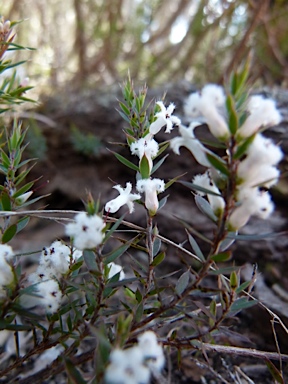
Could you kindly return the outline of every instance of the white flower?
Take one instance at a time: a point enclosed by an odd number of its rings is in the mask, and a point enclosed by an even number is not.
[[[119,282],[120,281],[124,279],[125,279],[125,274],[123,270],[122,266],[119,265],[114,263],[115,262],[112,262],[107,265],[108,269],[109,267],[109,272],[108,277],[109,279],[113,277],[115,275],[120,272],[119,278]]]
[[[226,100],[224,91],[222,87],[218,85],[214,84],[206,84],[201,91],[201,95],[203,99],[204,99],[208,102],[209,101],[213,106],[217,107],[221,107],[225,104],[225,100]]]
[[[146,138],[142,138],[135,142],[131,144],[130,149],[132,154],[137,155],[139,158],[141,163],[141,158],[145,155],[148,161],[149,165],[150,173],[153,166],[153,164],[152,159],[157,155],[159,148],[158,143],[153,139],[149,139],[148,137]]]
[[[16,198],[16,203],[19,205],[21,205],[25,203],[33,193],[33,191],[28,191],[30,192],[27,192],[23,194]]]
[[[241,138],[245,138],[251,136],[261,128],[268,127],[279,124],[281,120],[281,116],[279,112],[276,108],[275,102],[270,99],[265,99],[261,96],[253,96],[248,100],[247,110],[249,114],[243,125],[239,129],[238,134]]]
[[[180,155],[179,147],[183,146],[186,147],[192,154],[195,158],[198,163],[206,167],[210,167],[211,165],[206,156],[206,154],[211,152],[203,146],[198,139],[194,136],[194,129],[202,123],[196,122],[192,122],[187,129],[184,125],[179,125],[179,132],[181,135],[181,137],[176,137],[170,140],[170,146],[174,153]]]
[[[145,193],[145,206],[150,213],[150,214],[154,215],[157,211],[159,206],[159,202],[157,197],[157,193],[164,192],[165,188],[165,185],[164,180],[158,179],[142,179],[137,181],[137,190],[141,193]]]
[[[114,213],[118,211],[123,205],[127,205],[130,213],[134,212],[134,201],[139,199],[142,197],[138,194],[132,194],[131,192],[132,188],[132,184],[129,182],[126,183],[126,188],[124,189],[119,185],[112,187],[118,191],[120,195],[116,198],[106,203],[105,207],[105,211],[110,213]]]
[[[173,125],[180,125],[181,121],[178,117],[172,115],[173,112],[175,108],[175,105],[171,102],[167,109],[161,100],[156,103],[160,106],[161,110],[160,112],[156,113],[156,115],[155,115],[157,119],[150,125],[150,127],[149,131],[151,135],[155,135],[160,131],[162,127],[166,125],[166,129],[165,131],[166,133],[170,133],[173,129]]]
[[[243,166],[239,165],[237,173],[239,180],[238,182],[242,188],[261,186],[268,188],[276,184],[278,180],[280,175],[280,171],[275,167],[270,165],[265,165],[267,164],[252,166],[247,168],[245,162]]]
[[[50,279],[37,284],[36,287],[36,293],[41,297],[33,297],[34,305],[39,305],[43,306],[46,310],[47,313],[55,313],[58,309],[60,305],[62,296],[58,283],[54,280]]]
[[[162,346],[158,343],[156,334],[151,331],[146,331],[138,337],[138,346],[142,351],[144,357],[145,363],[152,371],[156,371],[160,372],[163,368],[165,363],[165,358]]]
[[[13,282],[14,278],[13,271],[11,266],[9,263],[12,259],[14,255],[13,251],[11,247],[11,246],[4,244],[0,244],[0,298],[6,296],[5,291],[3,288],[4,286],[8,285]]]
[[[73,243],[76,248],[80,250],[96,248],[102,242],[104,234],[103,235],[102,231],[105,225],[101,217],[97,215],[89,215],[85,212],[79,212],[75,217],[75,222],[66,225],[66,234],[73,238]]]
[[[198,118],[202,116],[202,114],[200,110],[200,103],[201,97],[199,93],[197,92],[193,92],[195,93],[190,94],[184,103],[183,109],[186,116],[192,118]]]
[[[187,116],[195,118],[196,117],[203,116],[207,124],[212,135],[220,139],[225,139],[229,138],[230,134],[228,126],[226,120],[220,112],[218,108],[223,106],[225,101],[225,96],[222,87],[212,84],[207,84],[200,93],[195,92],[191,94],[188,98],[184,107],[184,111]]]
[[[208,190],[212,192],[212,194],[207,193],[207,196],[209,202],[214,213],[218,214],[223,211],[223,210],[225,206],[225,202],[223,198],[222,199],[221,194],[219,190],[211,178],[208,172],[203,173],[205,174],[200,174],[195,176],[193,180],[193,183]],[[198,194],[202,196],[206,194],[205,192],[197,191]],[[215,193],[217,194],[219,195],[215,195]]]
[[[150,372],[148,368],[143,365],[143,354],[141,349],[137,346],[124,350],[118,349],[113,350],[110,355],[110,363],[107,368],[105,374],[105,384],[148,384],[150,380]]]
[[[237,201],[238,199],[239,204],[234,210],[231,215],[229,219],[229,223],[234,230],[238,229],[244,226],[253,215],[258,217],[264,219],[268,218],[273,211],[274,205],[268,192],[262,191],[257,188],[249,188],[245,189],[242,189],[239,191]]]
[[[248,149],[246,153],[246,158],[239,164],[238,169],[238,173],[241,175],[245,175],[253,167],[257,167],[264,164],[270,166],[274,166],[279,163],[283,156],[283,152],[279,146],[275,145],[271,139],[267,138],[260,134],[257,134]]]
[[[40,263],[35,274],[34,281],[38,277],[39,281],[43,280],[44,277],[53,278],[54,276],[59,277],[63,274],[67,273],[70,265],[70,261],[74,262],[78,260],[82,256],[82,252],[76,249],[72,249],[60,241],[55,241],[48,247],[43,249],[40,259]]]

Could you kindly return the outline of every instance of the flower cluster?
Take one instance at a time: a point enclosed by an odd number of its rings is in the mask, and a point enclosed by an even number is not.
[[[21,300],[21,304],[26,307],[31,307],[39,305],[45,308],[48,313],[53,313],[57,311],[61,302],[62,294],[58,282],[62,275],[66,274],[69,270],[69,267],[82,256],[82,252],[76,249],[72,249],[64,244],[60,241],[55,241],[48,247],[43,248],[40,258],[37,270],[28,277],[28,281],[34,286],[35,296],[22,295]]]
[[[156,104],[160,107],[160,111],[155,114],[154,119],[149,128],[149,132],[143,137],[138,140],[134,141],[130,144],[130,150],[133,155],[137,155],[139,158],[139,166],[141,177],[137,174],[138,179],[136,185],[136,189],[140,194],[135,194],[131,193],[132,189],[132,184],[129,182],[126,183],[126,187],[124,190],[119,184],[113,187],[118,190],[120,195],[114,199],[107,202],[105,206],[105,211],[111,213],[117,212],[122,206],[127,205],[130,213],[134,212],[134,201],[141,199],[141,193],[145,194],[145,206],[151,216],[155,215],[159,207],[159,203],[157,195],[165,190],[165,185],[164,180],[151,178],[151,176],[153,165],[153,160],[157,155],[160,147],[154,137],[165,125],[166,127],[165,133],[170,133],[174,126],[178,126],[181,124],[181,120],[172,114],[176,106],[172,103],[166,108],[162,101],[158,101]]]
[[[233,149],[232,156],[246,139],[251,141],[247,143],[247,148],[240,159],[236,160],[236,174],[235,207],[229,218],[230,229],[237,230],[246,224],[252,215],[265,219],[270,215],[274,207],[267,189],[277,183],[280,173],[276,166],[282,158],[283,154],[280,148],[260,133],[261,129],[280,123],[281,117],[273,101],[259,96],[251,96],[248,100],[243,116],[245,117],[235,133],[235,145]],[[199,92],[192,93],[185,102],[184,111],[188,117],[206,122],[212,135],[218,139],[227,142],[232,135],[228,123],[227,112],[224,108],[226,99],[223,89],[216,85],[208,84]],[[212,166],[206,155],[212,153],[202,145],[194,135],[194,128],[201,123],[192,121],[189,128],[181,126],[179,130],[181,136],[172,139],[170,144],[175,153],[179,155],[179,149],[182,145],[189,149],[198,163],[210,169],[210,173],[205,173],[194,178],[193,182],[205,190],[197,192],[204,196],[206,190],[207,197],[212,209],[216,215],[220,216],[225,206],[225,202],[217,185],[220,178],[219,172]]]
[[[138,337],[138,344],[125,350],[117,349],[113,350],[110,355],[110,363],[107,368],[105,374],[105,382],[108,384],[146,384],[150,382],[151,373],[157,374],[163,369],[165,362],[165,358],[162,347],[158,342],[155,333],[151,331],[147,331]]]

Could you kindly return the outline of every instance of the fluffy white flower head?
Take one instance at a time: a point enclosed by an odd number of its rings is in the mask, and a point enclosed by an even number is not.
[[[213,106],[220,107],[224,105],[225,101],[225,94],[223,89],[221,86],[214,84],[208,84],[203,87],[203,88],[201,92],[202,100],[203,98],[206,102],[210,102]]]
[[[52,278],[56,276],[57,278],[69,271],[70,260],[73,262],[78,260],[82,256],[82,252],[76,249],[72,249],[60,241],[55,241],[48,247],[44,247],[40,258],[40,262],[36,272],[36,276],[41,276],[41,274],[46,277]]]
[[[66,234],[73,238],[73,243],[76,248],[80,250],[96,248],[102,242],[104,234],[103,235],[102,231],[105,225],[101,217],[97,215],[89,215],[85,212],[79,212],[75,217],[75,222],[66,225]]]
[[[249,99],[247,107],[247,111],[250,113],[244,123],[240,128],[238,132],[238,136],[245,138],[251,136],[261,128],[266,128],[275,125],[279,124],[281,120],[281,115],[277,109],[274,101],[270,99],[266,99],[259,95],[257,96],[253,96]]]
[[[151,331],[146,331],[138,337],[138,346],[142,351],[146,364],[153,372],[154,370],[159,372],[163,369],[165,362],[165,358],[162,346],[158,343],[156,334]]]
[[[143,364],[144,360],[142,350],[137,346],[124,350],[118,349],[113,350],[110,355],[110,363],[107,368],[105,374],[105,384],[148,384],[150,380],[150,372],[148,368]]]
[[[175,107],[176,106],[172,103],[166,108],[163,102],[159,100],[156,104],[160,107],[161,111],[155,114],[156,118],[156,119],[150,126],[150,127],[149,131],[151,135],[155,135],[160,131],[162,127],[166,125],[166,129],[165,131],[166,133],[170,133],[173,129],[173,125],[180,125],[181,121],[178,117],[171,115],[174,111]]]
[[[124,189],[119,185],[114,186],[113,188],[117,190],[120,194],[117,198],[113,199],[106,203],[105,207],[105,211],[110,213],[114,213],[118,211],[123,205],[127,205],[130,213],[134,212],[134,201],[139,199],[142,197],[138,194],[133,194],[131,193],[132,189],[132,184],[129,182],[126,183],[126,188]]]
[[[244,226],[249,220],[251,216],[255,216],[263,219],[267,219],[274,210],[274,205],[268,192],[259,190],[258,188],[244,188],[239,190],[238,197],[237,201],[241,204],[235,208],[231,215],[229,219],[229,223],[234,230],[238,229]]]
[[[222,87],[214,84],[206,84],[200,93],[196,92],[191,94],[188,98],[184,106],[184,111],[187,116],[194,118],[202,116],[207,124],[212,135],[220,139],[227,139],[230,135],[229,129],[226,120],[220,112],[218,108],[223,106],[225,101],[225,95]]]
[[[150,213],[150,214],[155,215],[159,207],[159,202],[157,197],[157,193],[159,193],[164,192],[165,188],[165,185],[164,180],[158,179],[142,179],[137,181],[137,190],[141,193],[145,193],[145,206]]]
[[[153,162],[152,160],[157,154],[159,149],[159,145],[158,144],[154,139],[149,139],[148,137],[146,138],[142,138],[135,142],[131,144],[130,149],[132,154],[137,155],[141,161],[142,157],[145,155],[148,161],[149,165],[150,172],[153,166]]]
[[[36,300],[34,300],[34,305],[39,305],[43,306],[46,310],[47,313],[55,313],[58,309],[60,305],[62,296],[58,283],[54,280],[50,279],[37,284],[37,294],[39,294],[40,298],[32,298]]]

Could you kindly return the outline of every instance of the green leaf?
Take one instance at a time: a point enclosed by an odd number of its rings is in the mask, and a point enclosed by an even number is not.
[[[2,192],[1,196],[2,210],[5,211],[11,211],[11,202],[10,197],[6,192]]]
[[[259,301],[255,300],[247,301],[249,300],[245,297],[241,297],[234,302],[230,308],[229,312],[231,313],[238,312],[244,309],[249,308],[256,305],[258,302]]]
[[[97,272],[98,271],[98,267],[96,261],[96,256],[94,252],[90,250],[84,250],[83,253],[84,261],[89,271],[93,271]]]
[[[215,262],[223,262],[228,261],[231,257],[232,254],[231,251],[226,251],[228,252],[222,252],[214,255],[210,258]]]
[[[110,237],[117,229],[119,227],[123,220],[126,215],[126,213],[124,213],[113,225],[106,234],[104,238],[103,243],[105,244],[106,242]]]
[[[113,151],[109,150],[110,152],[114,154],[117,159],[123,164],[129,168],[138,172],[139,172],[139,167],[134,164],[121,155]]]
[[[75,365],[69,358],[65,357],[65,366],[67,374],[69,379],[69,383],[78,384],[86,384],[87,382],[83,378],[79,371],[76,369]]]
[[[137,289],[135,293],[135,297],[138,303],[142,303],[141,302],[143,298],[141,293],[137,287]]]
[[[180,277],[177,282],[175,289],[176,292],[180,297],[181,295],[187,287],[189,283],[190,273],[189,269],[188,271],[184,272]]]
[[[141,159],[139,166],[139,168],[142,179],[148,179],[150,176],[150,169],[149,162],[145,154],[144,154]]]
[[[164,260],[166,255],[165,252],[162,252],[160,253],[154,258],[152,264],[151,262],[151,266],[155,267],[159,265]]]
[[[265,362],[273,378],[277,383],[281,384],[285,384],[285,382],[281,373],[277,368],[269,359],[265,358]]]
[[[156,163],[153,166],[151,171],[151,175],[161,166],[169,155],[170,154],[167,154]]]
[[[207,200],[202,197],[198,195],[196,195],[195,198],[195,202],[200,211],[213,221],[217,223],[218,219],[214,213],[210,205]]]
[[[238,129],[238,117],[234,101],[232,95],[228,95],[226,99],[226,105],[228,113],[228,126],[230,131],[232,135],[235,135]]]
[[[230,275],[230,286],[233,291],[235,291],[237,289],[238,285],[238,277],[236,272],[234,271],[232,271]]]
[[[119,102],[119,104],[122,110],[125,114],[125,115],[129,116],[130,115],[130,111],[128,107],[122,102]]]
[[[24,217],[17,221],[17,232],[15,233],[18,233],[26,227],[30,220],[30,218],[26,216],[27,217]]]
[[[14,193],[12,197],[15,198],[16,198],[27,192],[29,190],[30,190],[34,183],[34,181],[33,181],[31,182],[30,182],[21,187],[16,193]]]
[[[186,228],[186,232],[188,236],[189,242],[193,250],[200,260],[204,262],[206,261],[205,257],[197,243],[193,236],[187,231],[187,230]]]
[[[16,224],[12,224],[12,225],[8,227],[5,231],[2,236],[2,244],[8,243],[15,235],[17,231],[17,226]]]
[[[143,302],[141,302],[138,306],[135,313],[135,320],[136,322],[140,322],[142,318],[144,309]]]
[[[251,281],[247,281],[243,283],[236,289],[235,293],[236,291],[236,294],[239,294],[247,288],[251,283]]]
[[[33,328],[32,327],[31,325],[15,324],[6,323],[4,320],[0,319],[0,330],[4,330],[19,331],[29,331]]]
[[[152,254],[154,258],[158,253],[159,252],[161,247],[161,243],[162,243],[160,239],[156,237],[153,242],[153,247]]]
[[[252,142],[253,142],[256,135],[257,134],[254,134],[246,139],[239,145],[238,146],[235,153],[234,154],[233,158],[236,160],[240,159],[247,151]]]
[[[159,202],[159,204],[158,211],[164,207],[167,202],[169,195],[166,195],[166,196],[162,198]]]
[[[113,262],[125,252],[130,246],[133,241],[134,240],[130,241],[117,248],[117,249],[105,255],[103,255],[104,261],[105,266],[111,262]]]
[[[199,186],[191,182],[183,181],[179,181],[179,183],[193,190],[199,191],[205,193],[206,195],[210,195],[221,196],[221,194],[210,190],[205,188],[201,186]]]
[[[206,153],[206,156],[211,165],[223,174],[227,176],[229,176],[229,171],[228,171],[226,162],[224,161],[218,156],[214,154],[213,155],[210,153]]]

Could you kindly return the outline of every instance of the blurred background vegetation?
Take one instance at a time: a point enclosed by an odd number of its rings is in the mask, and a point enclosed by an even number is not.
[[[0,3],[0,13],[8,20],[25,20],[17,27],[19,34],[16,40],[19,44],[37,48],[37,52],[27,50],[26,57],[29,61],[25,68],[32,83],[45,89],[55,90],[68,85],[75,88],[93,87],[97,84],[106,85],[118,84],[125,78],[129,69],[132,77],[138,81],[146,81],[150,87],[184,79],[196,84],[202,84],[206,82],[219,82],[252,51],[252,78],[262,84],[286,85],[288,76],[288,22],[288,0],[178,0],[20,0],[5,0]]]

